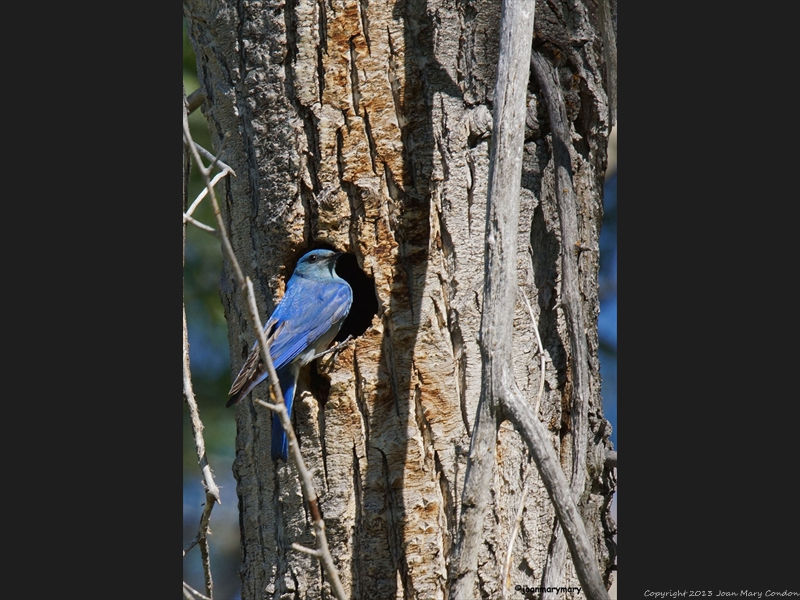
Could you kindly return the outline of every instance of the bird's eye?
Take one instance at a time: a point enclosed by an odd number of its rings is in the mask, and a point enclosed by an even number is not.
[[[309,262],[314,263],[312,262],[316,262],[317,258],[317,255],[311,255],[309,258]]]

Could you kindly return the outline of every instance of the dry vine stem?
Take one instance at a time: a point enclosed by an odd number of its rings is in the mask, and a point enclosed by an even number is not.
[[[555,169],[557,201],[563,248],[562,257],[562,303],[574,357],[572,361],[573,383],[571,417],[573,431],[572,468],[570,488],[573,499],[577,502],[583,493],[586,479],[586,455],[588,431],[589,377],[588,369],[589,351],[584,329],[585,318],[582,302],[576,253],[569,250],[579,247],[578,229],[576,211],[577,200],[572,180],[572,170],[569,146],[571,139],[569,123],[557,73],[547,60],[537,52],[532,52],[530,59],[531,67],[546,103],[550,120],[552,140],[552,155]],[[555,587],[561,584],[566,558],[567,541],[557,525],[554,533],[555,541],[546,566],[543,587]],[[548,592],[542,597],[546,600],[555,600],[554,593]]]
[[[509,543],[504,564],[503,576],[502,580],[503,584],[502,591],[503,597],[505,600],[511,582],[510,575],[513,546],[520,527],[528,489],[528,483],[530,475],[530,463],[526,469],[526,473],[523,480],[522,491],[514,526],[509,537]],[[538,329],[532,307],[523,288],[520,285],[519,292],[525,303],[531,318],[532,326],[537,342],[541,359],[540,380],[540,384],[535,405],[534,412],[538,415],[541,400],[544,389],[546,358]]]
[[[583,593],[592,600],[608,599],[584,525],[548,436],[533,409],[520,392],[513,379],[511,343],[516,290],[516,254],[522,160],[523,128],[533,29],[533,3],[528,0],[503,0],[499,57],[496,82],[486,222],[485,281],[481,318],[480,341],[483,366],[481,392],[471,443],[463,492],[460,532],[452,563],[450,597],[469,598],[473,596],[478,554],[494,463],[499,408],[514,425],[528,445],[554,507],[571,552]],[[575,344],[574,326],[570,340]],[[577,455],[582,460],[586,452]]]
[[[211,598],[202,594],[184,582],[183,585],[183,595],[186,600],[211,600]]]
[[[334,596],[340,600],[345,600],[345,593],[328,547],[324,522],[319,511],[318,498],[313,485],[310,473],[306,467],[295,436],[289,416],[286,410],[278,378],[268,350],[268,346],[258,312],[251,279],[244,276],[233,250],[224,225],[216,196],[209,176],[212,168],[217,161],[216,157],[210,167],[206,169],[202,164],[200,154],[190,135],[185,111],[184,114],[184,135],[202,176],[212,204],[218,228],[216,234],[220,241],[226,257],[230,263],[243,297],[250,322],[256,334],[262,362],[267,366],[271,390],[277,401],[272,405],[259,400],[254,401],[277,413],[286,432],[297,468],[304,497],[308,505],[314,528],[317,550],[302,549],[307,553],[312,554],[318,558],[329,581]]]
[[[191,379],[187,323],[184,303],[183,312],[183,389],[184,397],[189,409],[198,462],[202,472],[206,499],[203,512],[201,517],[197,535],[193,541],[184,548],[184,555],[196,545],[200,546],[206,592],[210,598],[213,593],[213,581],[210,565],[210,557],[207,538],[209,531],[210,514],[216,502],[221,504],[219,489],[214,480],[212,472],[207,460],[204,440],[202,423],[193,390]],[[185,96],[183,118],[185,131],[188,132],[188,126]],[[188,167],[185,165],[184,182],[184,210],[186,201],[186,178],[188,178]],[[184,217],[184,262],[185,260],[185,231],[187,219]],[[184,595],[187,586],[184,582]]]

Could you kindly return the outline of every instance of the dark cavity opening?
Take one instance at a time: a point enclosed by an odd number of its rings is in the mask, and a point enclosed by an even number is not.
[[[336,273],[350,285],[353,293],[353,301],[348,315],[333,342],[337,343],[343,341],[349,336],[355,338],[364,334],[372,322],[373,317],[378,313],[379,306],[375,288],[374,279],[370,278],[358,265],[355,255],[351,254],[344,254],[337,260]],[[309,250],[323,248],[337,251],[339,250],[330,244],[322,242],[314,244]]]

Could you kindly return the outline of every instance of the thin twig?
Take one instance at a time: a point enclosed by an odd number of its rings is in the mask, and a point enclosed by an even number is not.
[[[211,600],[209,597],[204,595],[198,591],[194,589],[188,584],[185,582],[183,582],[184,597],[188,598],[191,600],[197,599],[198,600]]]
[[[206,491],[207,499],[213,506],[214,502],[221,504],[219,489],[214,480],[207,458],[204,440],[202,433],[204,427],[200,419],[199,412],[193,390],[191,379],[188,339],[188,333],[184,308],[183,322],[184,366],[184,393],[186,401],[189,407],[198,461],[203,477],[203,481]]]
[[[512,554],[513,548],[517,534],[519,530],[525,505],[525,501],[528,489],[527,486],[530,474],[530,469],[527,469],[523,482],[522,491],[514,527],[511,532],[504,566],[502,594],[504,599],[506,598],[508,589],[510,585],[510,574]],[[546,360],[543,347],[536,322],[531,305],[523,288],[521,285],[518,289],[527,307],[531,320],[532,327],[535,333],[541,358],[540,383],[534,410],[536,414],[538,414],[544,387]]]
[[[201,516],[198,534],[191,542],[184,547],[183,552],[184,557],[195,545],[201,542],[201,540],[205,538],[207,534],[211,511],[212,511],[214,504],[213,502],[206,502],[204,505],[204,509]]]
[[[523,288],[520,285],[519,289],[527,307],[531,318],[532,326],[537,339],[541,360],[541,365],[540,384],[535,405],[535,411],[538,415],[540,405],[543,394],[545,376],[546,358],[537,325],[531,305]]]
[[[511,582],[510,577],[511,563],[514,543],[520,527],[525,507],[525,502],[528,489],[528,482],[531,470],[528,466],[523,480],[522,491],[518,507],[515,523],[511,532],[504,565],[504,571],[502,579],[502,596],[504,600],[507,596],[507,592]]]
[[[223,222],[216,196],[209,177],[211,168],[204,168],[199,152],[192,141],[191,135],[188,126],[188,121],[184,118],[184,138],[189,141],[188,145],[199,171],[208,190],[215,217],[217,221],[219,230],[219,238],[221,242],[223,251],[230,264],[243,295],[246,296],[245,286],[244,283],[245,279],[234,253]],[[258,320],[258,315],[256,311],[256,314],[251,316]],[[262,347],[262,358],[265,353]]]
[[[196,142],[193,142],[200,153],[202,155],[211,162],[210,170],[213,170],[213,167],[218,166],[221,173],[228,172],[236,177],[235,171],[228,165],[219,158],[219,155],[214,155]]]
[[[296,543],[292,543],[292,548],[296,550],[318,558],[320,555],[318,550],[312,549],[306,547]]]
[[[204,187],[184,214],[184,220],[190,217],[196,208],[208,192],[208,188]],[[211,186],[214,187],[223,178],[229,174],[234,173],[229,167],[214,175],[216,176],[211,181]]]
[[[199,542],[199,546],[201,554],[201,562],[203,569],[206,590],[209,598],[213,598],[213,581],[210,562],[210,549],[207,535],[204,535]],[[210,534],[210,529],[206,532]]]
[[[269,346],[264,332],[262,323],[259,316],[252,282],[249,277],[245,277],[241,288],[252,324],[255,328],[256,335],[259,345],[261,360],[267,367],[269,375],[272,392],[275,396],[279,404],[285,408],[285,403],[277,374],[269,352]]]
[[[200,107],[205,100],[206,96],[202,89],[203,88],[199,88],[188,96],[187,101],[187,108],[188,114],[190,114]]]
[[[219,237],[217,230],[200,222],[189,216],[184,216],[184,222],[191,224],[200,229],[216,237]]]
[[[306,467],[287,409],[282,401],[271,404],[255,398],[254,402],[268,408],[278,415],[282,425],[287,435],[290,452],[295,459],[302,491],[308,505],[315,532],[318,557],[330,581],[334,596],[340,600],[345,600],[346,596],[328,547],[325,531],[325,525],[319,510],[318,499],[313,485],[311,473]]]

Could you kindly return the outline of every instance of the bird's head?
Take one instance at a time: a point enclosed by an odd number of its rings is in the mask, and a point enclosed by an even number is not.
[[[304,276],[316,276],[329,274],[335,277],[335,269],[336,260],[344,253],[323,249],[316,249],[307,253],[301,257],[296,266],[295,273]]]

